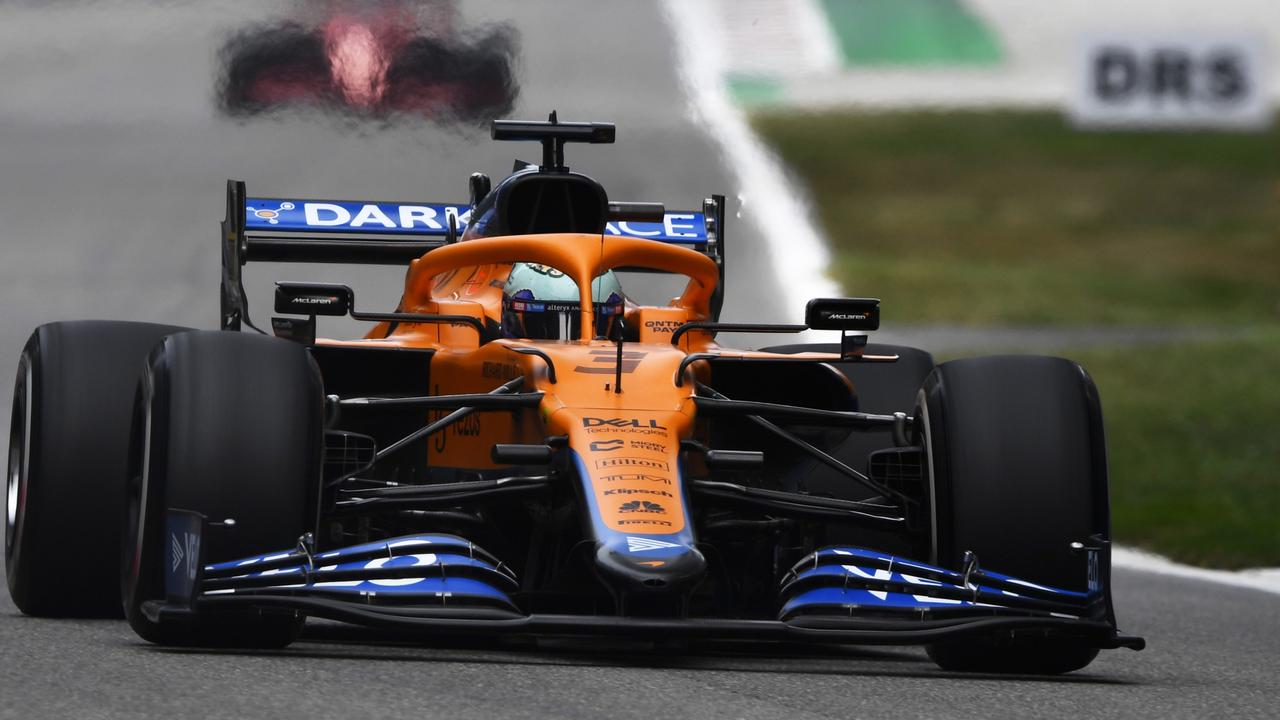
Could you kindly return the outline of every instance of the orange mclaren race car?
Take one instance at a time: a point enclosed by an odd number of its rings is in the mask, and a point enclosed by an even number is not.
[[[149,642],[188,645],[283,646],[296,638],[306,615],[432,636],[634,636],[649,639],[927,645],[935,662],[950,669],[1066,672],[1087,665],[1101,648],[1142,648],[1143,639],[1118,633],[1110,597],[1107,468],[1098,396],[1087,374],[1069,360],[1022,355],[934,363],[925,351],[866,343],[879,323],[878,299],[814,299],[801,326],[720,323],[726,245],[723,200],[712,196],[698,212],[669,212],[657,204],[611,202],[599,183],[564,167],[566,142],[612,143],[612,124],[549,122],[495,121],[493,138],[542,142],[543,157],[496,184],[475,173],[469,204],[445,205],[246,197],[243,183],[230,182],[222,239],[222,330],[205,331],[127,322],[65,322],[37,328],[20,359],[12,416],[6,525],[7,584],[18,607],[34,615],[119,613]],[[278,283],[270,335],[252,324],[241,281],[242,265],[257,261],[381,263],[407,266],[404,294],[395,312],[364,312],[343,284]],[[622,286],[618,272],[650,271],[687,277],[684,292],[664,306],[637,305]],[[746,351],[718,345],[717,333],[783,333],[829,329],[837,343]],[[317,317],[337,314],[374,324],[362,339],[318,339]]]

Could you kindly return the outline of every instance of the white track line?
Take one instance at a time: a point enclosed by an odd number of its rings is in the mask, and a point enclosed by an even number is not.
[[[842,58],[838,40],[817,0],[708,0],[710,9],[722,23],[722,69],[733,75],[775,79],[833,75],[841,70]]]
[[[1280,568],[1260,568],[1237,571],[1212,570],[1177,563],[1162,556],[1142,550],[1131,548],[1118,547],[1113,550],[1112,564],[1116,567],[1143,572],[1147,572],[1216,583],[1280,594]]]
[[[708,129],[709,136],[718,142],[737,183],[743,210],[765,240],[783,292],[785,307],[800,308],[810,297],[839,297],[842,290],[826,275],[830,259],[824,239],[811,221],[809,209],[795,194],[779,162],[752,131],[741,110],[730,99],[724,80],[727,61],[722,22],[707,0],[664,0],[664,14],[676,40],[680,75],[687,94],[692,118]],[[1280,594],[1280,568],[1234,572],[1205,569],[1179,564],[1158,555],[1129,548],[1115,548],[1112,565],[1122,568],[1255,589]]]
[[[794,192],[779,162],[751,130],[741,110],[731,101],[724,80],[726,53],[722,24],[706,0],[664,0],[664,13],[677,42],[680,76],[687,92],[692,119],[707,128],[710,136],[718,143],[737,184],[742,212],[765,240],[771,266],[775,266],[785,297],[779,299],[781,306],[797,313],[812,297],[838,297],[842,294],[837,284],[826,275],[831,260],[825,242],[810,219],[810,211]],[[800,342],[811,340],[802,336]]]

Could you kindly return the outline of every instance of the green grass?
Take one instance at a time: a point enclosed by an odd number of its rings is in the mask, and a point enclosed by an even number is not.
[[[1113,527],[1118,541],[1155,550],[1186,562],[1223,567],[1280,566],[1280,291],[1280,128],[1263,134],[1075,132],[1050,112],[758,115],[753,123],[804,183],[833,247],[833,274],[849,294],[883,297],[886,327],[915,321],[979,325],[1228,325],[1249,331],[1230,340],[1064,353],[1086,366],[1099,385],[1107,427],[1112,479]]]
[[[849,293],[885,298],[885,322],[952,322],[970,324],[1239,324],[1280,319],[1280,129],[1261,134],[1111,132],[1077,133],[1053,113],[1001,112],[760,114],[752,121],[806,187],[835,252],[833,275]]]
[[[998,38],[982,21],[957,0],[860,0],[856,3],[845,0],[822,0],[821,5],[834,32],[846,63],[852,65],[934,64],[938,65],[993,64],[1000,62],[1002,54]]]
[[[1270,329],[1237,341],[1139,349],[1092,350],[1070,354],[1091,373],[1100,390],[1108,439],[1112,485],[1113,525],[1119,542],[1150,548],[1189,563],[1225,567],[1280,566],[1280,385],[1274,378],[1280,367],[1280,329]]]

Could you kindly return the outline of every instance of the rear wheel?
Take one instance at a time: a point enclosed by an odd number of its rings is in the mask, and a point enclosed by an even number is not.
[[[124,505],[130,419],[135,387],[149,351],[168,334],[183,332],[186,328],[136,322],[80,321],[43,324],[30,336],[19,361],[12,406],[6,501],[5,557],[10,595],[23,613],[44,616],[120,616],[118,554]]]
[[[319,371],[304,346],[264,336],[214,331],[171,336],[154,352],[139,384],[131,459],[128,534],[124,548],[123,600],[130,625],[143,639],[160,644],[257,647],[281,647],[295,639],[303,621],[300,613],[252,610],[200,615],[193,623],[153,623],[142,611],[143,602],[164,599],[164,516],[167,508],[199,512],[214,523],[233,518],[234,524],[207,528],[202,539],[204,563],[220,562],[293,547],[301,535],[315,528],[321,473],[323,397]]]
[[[1088,583],[1085,559],[1071,550],[1071,542],[1088,542],[1092,536],[1109,539],[1106,455],[1100,407],[1095,386],[1081,367],[1065,359],[1028,356],[1002,356],[959,360],[939,365],[921,389],[917,416],[921,421],[931,480],[933,543],[931,560],[944,567],[960,569],[965,551],[974,551],[983,567],[1026,580],[1068,590],[1085,591]],[[1085,667],[1098,651],[1069,639],[1035,639],[969,640],[931,645],[929,655],[944,669],[966,671],[1061,673]]]

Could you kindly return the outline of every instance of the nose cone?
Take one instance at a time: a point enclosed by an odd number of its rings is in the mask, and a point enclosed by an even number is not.
[[[596,554],[596,566],[601,576],[610,587],[621,593],[648,592],[682,594],[692,589],[705,576],[706,564],[704,556],[696,549],[683,543],[671,542],[655,537],[625,536],[614,541],[600,544]]]

